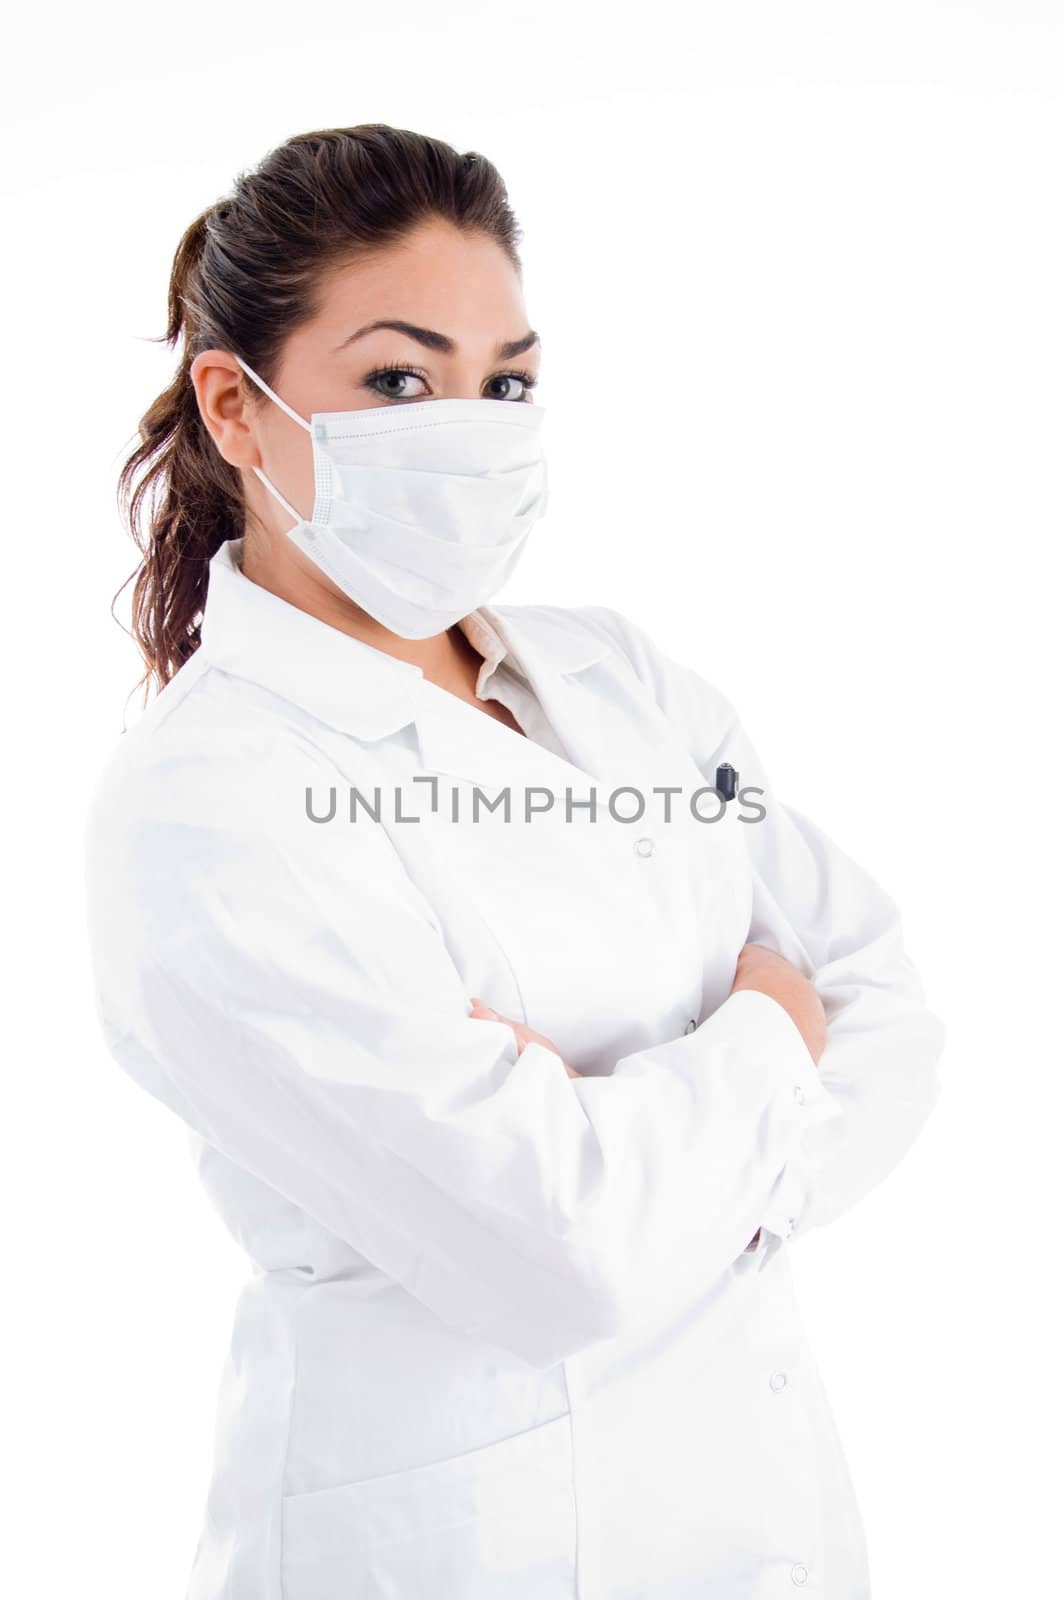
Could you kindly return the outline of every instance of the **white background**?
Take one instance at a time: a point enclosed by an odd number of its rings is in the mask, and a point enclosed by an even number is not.
[[[5,1026],[5,1586],[12,1595],[181,1600],[207,1489],[215,1391],[244,1262],[200,1194],[178,1122],[123,1077],[104,1051],[93,1014],[81,905],[81,814],[88,786],[138,705],[139,658],[108,610],[137,557],[116,513],[114,482],[143,410],[169,380],[175,358],[160,344],[170,259],[185,225],[278,142],[312,128],[385,120],[482,151],[501,168],[524,229],[526,304],[542,339],[553,502],[502,600],[607,603],[626,612],[733,698],[782,796],[812,816],[897,898],[930,1000],[949,1026],[942,1101],[915,1148],[887,1182],[834,1225],[794,1243],[799,1294],[863,1505],[877,1600],[1043,1594],[1059,1569],[1061,1324],[1055,1309],[1062,1113],[1060,1036],[1059,647],[1064,246],[1061,218],[1064,52],[1058,5],[897,0],[634,6],[475,4],[194,5],[31,9],[5,84],[3,306],[5,829],[11,979]]]

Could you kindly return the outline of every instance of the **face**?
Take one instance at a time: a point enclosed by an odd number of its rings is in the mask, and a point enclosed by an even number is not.
[[[541,358],[538,339],[530,329],[519,277],[500,246],[482,233],[463,234],[446,222],[433,218],[380,256],[331,270],[321,284],[317,315],[290,335],[271,388],[309,423],[312,413],[390,407],[440,398],[487,398],[511,405],[532,402]],[[250,469],[257,464],[300,515],[310,518],[314,497],[311,436],[247,378],[229,352],[213,350],[199,354],[190,367],[201,413],[224,459],[241,470],[248,516],[246,534],[258,564],[302,569],[303,580],[334,587],[285,535],[292,520]],[[372,327],[382,322],[401,323],[403,327]]]

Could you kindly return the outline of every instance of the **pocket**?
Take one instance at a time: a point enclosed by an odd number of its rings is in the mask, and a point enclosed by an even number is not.
[[[436,1462],[368,1480],[283,1497],[282,1592],[285,1600],[481,1600],[498,1600],[503,1594],[524,1600],[571,1600],[575,1593],[576,1535],[570,1420],[568,1413],[503,1440]]]

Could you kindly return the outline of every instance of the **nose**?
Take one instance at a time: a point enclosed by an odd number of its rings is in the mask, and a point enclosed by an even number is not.
[[[456,365],[446,374],[440,393],[441,398],[475,399],[484,397],[484,391],[487,380],[482,369],[476,369],[470,364],[461,369]]]

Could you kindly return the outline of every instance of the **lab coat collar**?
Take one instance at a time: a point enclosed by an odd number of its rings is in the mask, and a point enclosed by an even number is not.
[[[337,729],[364,740],[378,740],[415,721],[423,750],[432,717],[427,708],[445,705],[437,696],[426,702],[423,670],[338,630],[247,578],[240,567],[243,539],[225,540],[209,563],[208,590],[201,627],[200,651],[208,662],[226,672],[260,684]],[[544,704],[551,700],[555,682],[609,655],[615,646],[589,629],[578,628],[538,607],[481,607],[471,614],[502,640],[508,662],[524,675]],[[491,636],[475,626],[464,630],[477,645]],[[458,709],[477,719],[484,715],[450,695]],[[501,657],[493,651],[492,668]]]

